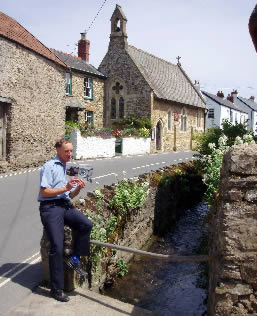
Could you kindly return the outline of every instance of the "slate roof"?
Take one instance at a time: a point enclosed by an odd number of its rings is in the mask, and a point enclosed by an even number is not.
[[[60,60],[44,45],[35,37],[16,21],[10,17],[1,12],[0,13],[0,35],[10,40],[20,44],[25,47],[50,60],[66,68],[66,65]]]
[[[244,103],[252,109],[252,110],[257,111],[257,103],[251,100],[244,98],[240,96],[236,97],[242,102]]]
[[[243,113],[247,113],[244,109],[237,104],[231,102],[226,99],[219,97],[218,96],[205,91],[202,91],[203,94],[217,103],[226,107],[243,112]]]
[[[70,54],[65,53],[54,49],[51,49],[52,52],[69,67],[75,70],[81,71],[84,72],[105,78],[106,76],[95,68],[93,65],[89,64],[85,61],[80,58],[81,57],[74,56]]]
[[[205,108],[205,101],[184,71],[181,66],[175,65],[155,56],[148,53],[142,50],[138,49],[133,46],[129,45],[128,48],[128,52],[130,56],[152,89],[153,89],[154,93],[158,98],[170,101],[174,101],[180,103],[198,107]]]

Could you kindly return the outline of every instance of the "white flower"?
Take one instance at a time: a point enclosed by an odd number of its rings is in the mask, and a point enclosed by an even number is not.
[[[126,172],[124,169],[122,172],[125,176]]]
[[[99,231],[99,232],[101,235],[105,235],[106,234],[106,230],[103,228],[102,227]]]
[[[208,146],[210,149],[215,149],[216,147],[215,143],[209,143]]]

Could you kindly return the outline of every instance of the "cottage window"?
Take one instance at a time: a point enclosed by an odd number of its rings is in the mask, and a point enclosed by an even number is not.
[[[116,119],[116,100],[117,99],[113,98],[111,100],[111,114],[110,112],[111,119]]]
[[[122,119],[124,118],[124,101],[123,97],[120,97],[119,102],[119,118]]]
[[[65,76],[65,91],[66,95],[72,96],[70,95],[72,95],[71,82],[71,73],[69,73],[67,72]]]
[[[171,130],[171,111],[168,111],[168,130]]]
[[[93,119],[93,111],[86,111],[85,114],[85,120],[88,124],[88,126],[93,127],[93,122],[94,124]]]
[[[181,114],[181,131],[186,131],[187,129],[187,117],[185,109],[183,107]]]
[[[209,109],[208,114],[208,118],[214,118],[214,109]]]
[[[89,99],[93,99],[93,82],[92,78],[88,77],[85,77],[84,80],[84,98]]]
[[[232,124],[233,120],[233,113],[231,109],[230,111],[230,121]]]

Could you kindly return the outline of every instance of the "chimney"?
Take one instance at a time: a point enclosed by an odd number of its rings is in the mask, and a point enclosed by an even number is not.
[[[86,33],[79,33],[81,34],[81,38],[78,42],[78,57],[79,57],[83,60],[85,60],[88,64],[89,60],[89,55],[90,41],[86,39]]]
[[[252,95],[249,99],[249,100],[254,102],[255,101],[255,97],[253,96]]]
[[[234,99],[233,95],[228,94],[227,99],[229,101],[232,103],[234,103]]]
[[[237,98],[238,92],[237,90],[233,90],[231,93],[231,95],[234,99],[234,97]]]
[[[224,98],[224,94],[223,91],[218,91],[217,94],[217,96],[223,99]]]

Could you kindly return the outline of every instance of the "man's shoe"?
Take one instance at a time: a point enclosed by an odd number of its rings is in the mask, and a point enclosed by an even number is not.
[[[50,291],[50,295],[58,301],[63,302],[67,302],[71,299],[66,295],[64,294],[63,290],[57,290],[59,289],[53,290],[53,289]]]
[[[87,272],[82,269],[80,262],[76,263],[74,261],[71,256],[64,258],[65,263],[72,269],[80,275],[84,277],[87,277],[88,276]]]

